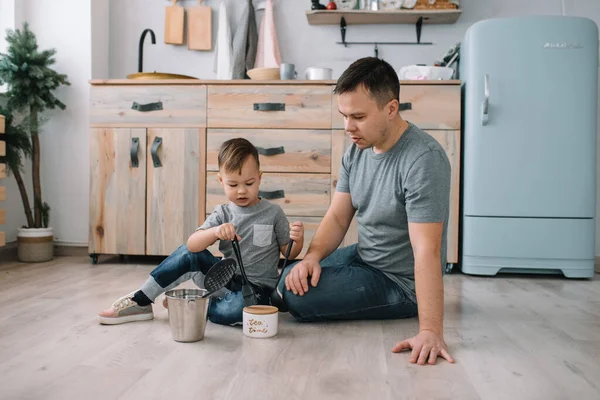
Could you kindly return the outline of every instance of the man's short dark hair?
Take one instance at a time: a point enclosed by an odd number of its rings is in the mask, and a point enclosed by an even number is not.
[[[376,102],[380,110],[390,101],[395,99],[399,102],[400,83],[397,74],[392,66],[385,61],[374,57],[368,57],[359,59],[351,64],[343,73],[338,80],[334,91],[337,95],[347,92],[353,92],[362,84],[367,91]]]
[[[242,167],[248,157],[252,156],[256,161],[257,166],[260,170],[260,163],[257,148],[249,141],[243,138],[234,138],[223,143],[220,148],[218,155],[218,165],[219,169],[223,168],[227,172],[236,172],[241,173]]]

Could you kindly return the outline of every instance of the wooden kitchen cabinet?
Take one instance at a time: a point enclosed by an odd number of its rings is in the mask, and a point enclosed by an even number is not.
[[[342,156],[351,143],[346,134],[333,89],[335,81],[296,81],[162,81],[92,80],[91,143],[90,254],[132,254],[167,255],[186,241],[189,236],[219,204],[227,201],[217,178],[217,156],[219,147],[225,140],[242,136],[257,146],[263,175],[261,195],[281,206],[290,221],[301,220],[305,226],[305,245],[299,258],[306,253],[311,240],[328,208],[337,183]],[[448,231],[448,264],[458,263],[458,215],[460,176],[460,124],[461,104],[460,81],[401,82],[402,116],[428,132],[441,143],[448,155],[452,166],[451,210]],[[355,219],[341,245],[357,243],[357,228]],[[139,138],[138,167],[131,166],[131,147],[133,138]],[[217,243],[208,249],[220,256]],[[158,139],[160,143],[154,157],[152,148]],[[160,166],[154,166],[155,158],[160,160]]]
[[[90,239],[89,250],[93,262],[97,262],[97,254],[144,255],[168,255],[184,242],[203,219],[206,212],[204,199],[205,177],[204,159],[205,149],[205,130],[195,128],[94,128],[91,133]]]
[[[149,129],[148,133],[147,170],[146,211],[146,255],[168,255],[186,241],[204,219],[205,211],[205,188],[206,184],[205,163],[205,130],[193,128],[170,128],[168,129]],[[152,157],[152,143],[160,144],[154,161]]]
[[[454,264],[458,262],[459,212],[460,190],[460,165],[461,161],[460,156],[460,131],[456,130],[427,130],[442,146],[446,152],[451,166],[450,206],[447,233],[447,259],[449,264]],[[448,266],[449,270],[452,267]]]
[[[445,150],[451,165],[451,182],[450,205],[447,239],[447,271],[451,271],[453,264],[458,263],[459,214],[460,192],[460,180],[461,160],[460,156],[461,130],[461,93],[460,84],[455,81],[427,82],[418,81],[407,84],[401,84],[400,92],[401,114],[404,119],[411,122],[431,135],[440,143]],[[343,118],[337,110],[337,98],[334,94],[332,101],[332,121],[334,129],[332,135],[332,192],[334,192],[343,153],[352,143],[345,134],[343,129]],[[357,242],[358,238],[356,218],[354,218],[348,231],[342,243],[345,246]]]
[[[207,172],[218,172],[218,151],[221,144],[226,141],[233,138],[245,138],[254,144],[259,152],[259,159],[262,171],[267,172],[325,173],[329,174],[331,170],[331,163],[332,143],[330,130],[277,129],[268,128],[264,129],[207,129]]]
[[[461,92],[460,85],[455,81],[417,81],[400,85],[400,105],[402,117],[424,130],[460,130],[461,122]],[[337,97],[334,95],[332,109],[333,109],[332,118],[333,129],[344,129],[343,116],[338,112]]]
[[[226,202],[226,198],[217,180],[217,156],[220,145],[227,140],[236,137],[246,138],[257,147],[263,175],[259,195],[281,207],[290,221],[302,221],[305,226],[305,242],[300,257],[307,252],[312,237],[328,208],[331,200],[331,170],[332,166],[331,131],[331,87],[327,85],[288,84],[274,85],[248,84],[250,85],[208,86],[207,135],[207,212],[212,211],[217,204]],[[218,243],[208,249],[218,255]]]
[[[208,104],[207,119],[209,128],[237,128],[326,129],[331,129],[331,87],[326,85],[265,85],[256,84],[252,85],[210,85],[208,89]]]
[[[97,261],[96,254],[118,254],[141,255],[145,254],[146,188],[146,151],[147,143],[146,130],[141,128],[100,128],[91,130],[90,175],[89,250],[93,263]],[[137,164],[131,162],[132,152],[137,156]]]

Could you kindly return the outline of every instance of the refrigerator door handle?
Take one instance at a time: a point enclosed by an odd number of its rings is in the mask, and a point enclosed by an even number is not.
[[[490,94],[489,81],[489,75],[485,73],[484,78],[484,100],[482,104],[482,110],[481,121],[482,125],[487,125],[489,117],[489,98]]]

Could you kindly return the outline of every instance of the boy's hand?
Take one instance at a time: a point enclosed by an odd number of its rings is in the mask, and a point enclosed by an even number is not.
[[[236,238],[241,241],[241,238],[236,234],[235,227],[230,223],[226,223],[221,225],[217,228],[215,233],[218,239],[223,240],[227,240],[231,241],[235,238]]]
[[[290,239],[294,241],[295,242],[299,242],[303,241],[304,233],[304,227],[302,222],[301,221],[297,221],[290,224]]]

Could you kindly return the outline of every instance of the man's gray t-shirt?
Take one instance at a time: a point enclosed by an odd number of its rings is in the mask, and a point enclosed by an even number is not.
[[[340,176],[336,187],[336,191],[350,193],[358,224],[358,254],[366,264],[380,270],[395,282],[416,301],[414,278],[414,258],[409,235],[408,222],[444,222],[441,252],[442,272],[446,262],[446,235],[449,211],[449,199],[451,167],[445,151],[434,138],[411,123],[397,142],[388,152],[375,154],[372,148],[361,150],[354,144],[344,154],[340,170]]]
[[[217,205],[212,213],[198,229],[207,229],[227,223],[231,223],[235,228],[237,234],[242,238],[239,242],[243,265],[249,280],[255,284],[274,288],[279,277],[277,268],[280,257],[280,246],[288,244],[290,232],[288,220],[281,207],[264,199],[260,200],[255,206],[240,207],[230,202],[226,204]],[[226,258],[236,259],[231,241],[219,241],[219,249]]]

